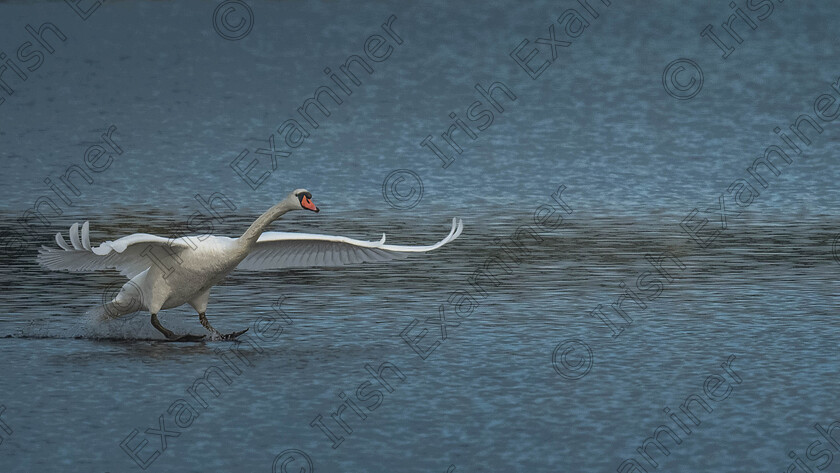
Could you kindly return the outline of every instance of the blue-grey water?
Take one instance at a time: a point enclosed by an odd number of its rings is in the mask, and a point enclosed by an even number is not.
[[[604,1],[527,2],[214,2],[79,2],[77,14],[67,2],[0,3],[0,147],[0,209],[3,240],[0,310],[0,471],[352,472],[655,472],[840,471],[840,424],[820,435],[840,418],[838,409],[840,228],[837,158],[840,126],[830,119],[838,106],[821,95],[840,101],[840,7],[829,2],[739,2],[734,6],[754,24],[733,17],[739,43],[720,26],[737,12],[726,2]],[[225,332],[252,327],[244,342],[165,343],[142,312],[98,327],[84,315],[125,281],[114,271],[86,274],[46,271],[35,263],[36,249],[75,222],[90,221],[93,244],[138,232],[181,236],[192,214],[207,213],[195,196],[225,195],[212,233],[233,236],[294,188],[310,189],[321,213],[290,213],[272,226],[274,230],[332,234],[402,244],[430,244],[447,234],[452,216],[464,218],[463,236],[438,251],[393,262],[343,268],[235,273],[211,293],[208,318]],[[364,58],[367,38],[386,41],[372,75],[352,64],[358,80],[325,117],[311,106],[317,129],[295,111],[321,86],[339,87],[328,78],[353,54]],[[703,71],[703,85],[694,97],[681,101],[665,92],[663,70],[679,58],[691,59]],[[504,83],[516,100],[496,89],[492,123],[467,119],[470,105],[483,99],[473,86]],[[180,333],[203,333],[191,307],[162,311],[161,321]],[[609,306],[647,271],[661,286],[622,304],[631,324]],[[478,288],[469,281],[491,256],[505,255],[501,244],[519,256]],[[772,157],[779,175],[761,167],[765,188],[746,170],[772,144],[788,153],[791,163]],[[556,227],[510,238],[546,204],[555,210]],[[290,148],[276,129],[293,117],[310,132],[301,147]],[[534,80],[511,57],[539,48],[530,68],[552,59],[551,24],[557,55]],[[475,132],[474,140],[455,130],[460,155],[442,139],[453,112]],[[589,25],[572,39],[557,20],[573,7]],[[383,188],[385,176],[405,168],[423,180],[409,198],[410,180]],[[239,171],[258,158],[248,177],[265,179],[253,190],[230,165],[246,149]],[[822,132],[800,123],[806,143],[788,128],[803,113],[815,118]],[[92,184],[74,174],[75,195],[60,179],[72,165],[88,172]],[[26,30],[49,22],[62,33],[43,32],[52,54]],[[428,134],[454,161],[448,166],[420,143]],[[740,178],[760,195],[742,195],[741,206],[727,189]],[[26,235],[18,219],[40,199],[44,221],[32,216]],[[215,392],[200,386],[198,399],[187,391],[210,368]],[[705,248],[685,230],[705,218]],[[675,256],[663,263],[673,280],[664,280],[647,258]],[[707,26],[734,51],[728,55],[700,32]],[[675,95],[683,93],[693,73],[683,61]],[[477,306],[456,308],[449,297],[467,293]],[[396,366],[386,371],[384,387],[364,367]],[[425,333],[416,349],[432,351],[424,360],[407,342]],[[777,127],[801,149],[797,154],[773,130]],[[610,328],[597,318],[598,306],[616,326]],[[656,432],[666,451],[646,440]],[[97,145],[108,155],[85,155]],[[267,156],[272,135],[278,155]],[[100,136],[113,126],[110,145]],[[317,427],[319,416],[334,440]],[[382,26],[391,16],[392,37]]]

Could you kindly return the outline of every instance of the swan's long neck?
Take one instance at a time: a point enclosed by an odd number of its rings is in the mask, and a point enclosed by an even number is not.
[[[261,234],[267,229],[270,224],[286,213],[293,209],[287,201],[283,201],[270,208],[266,212],[256,219],[239,239],[243,243],[249,248],[255,244]]]

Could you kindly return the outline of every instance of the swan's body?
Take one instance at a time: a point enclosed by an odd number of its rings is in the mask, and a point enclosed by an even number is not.
[[[169,339],[194,340],[204,337],[192,336],[178,337],[160,325],[156,315],[159,311],[189,304],[199,313],[201,323],[215,336],[221,336],[207,321],[205,314],[211,288],[236,269],[256,271],[308,267],[338,266],[366,262],[384,261],[402,257],[409,253],[424,252],[436,249],[458,237],[464,227],[459,220],[453,219],[451,231],[447,237],[432,246],[408,246],[386,245],[384,235],[379,242],[368,242],[337,236],[264,231],[270,224],[288,211],[306,209],[318,212],[307,190],[300,189],[295,191],[256,220],[240,238],[216,236],[185,237],[174,240],[148,234],[133,234],[92,248],[89,236],[89,225],[86,221],[79,233],[78,223],[70,227],[70,246],[60,233],[55,236],[59,249],[44,247],[39,252],[38,261],[47,269],[87,272],[103,269],[115,269],[129,279],[114,299],[101,308],[102,316],[117,317],[143,309],[150,311],[152,324]],[[240,331],[227,337],[234,338]]]

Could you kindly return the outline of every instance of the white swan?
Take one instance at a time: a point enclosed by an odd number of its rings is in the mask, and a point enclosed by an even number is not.
[[[67,270],[73,272],[88,272],[104,269],[115,269],[129,279],[114,299],[98,309],[101,317],[117,317],[144,309],[150,312],[152,325],[168,339],[174,341],[199,341],[205,336],[189,335],[178,336],[161,325],[156,315],[159,311],[189,303],[198,313],[201,324],[216,338],[233,339],[248,330],[223,335],[210,325],[205,315],[210,289],[235,269],[255,271],[303,267],[338,266],[355,263],[384,261],[402,257],[409,253],[432,251],[456,239],[462,233],[463,225],[460,219],[453,219],[451,231],[447,237],[432,246],[385,245],[385,234],[379,242],[367,242],[339,236],[264,231],[271,223],[287,212],[294,210],[320,211],[311,201],[311,192],[298,188],[263,214],[238,238],[215,236],[187,237],[172,239],[141,233],[106,242],[93,249],[90,242],[88,221],[82,225],[80,236],[78,224],[73,224],[69,230],[70,246],[60,233],[56,234],[56,242],[60,248],[41,247],[37,260],[44,267],[51,270]]]

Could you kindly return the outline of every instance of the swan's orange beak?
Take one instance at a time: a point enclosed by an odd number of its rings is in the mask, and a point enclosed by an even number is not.
[[[301,200],[301,204],[303,208],[310,210],[314,212],[318,213],[319,211],[318,207],[314,205],[314,204],[309,197],[305,196],[303,196]]]

